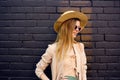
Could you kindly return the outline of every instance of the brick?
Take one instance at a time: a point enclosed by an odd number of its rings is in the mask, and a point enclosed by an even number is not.
[[[10,48],[9,50],[9,54],[12,55],[32,55],[33,54],[32,49],[24,48]]]
[[[37,13],[37,12],[41,13],[45,13],[47,8],[45,7],[33,7],[33,12]],[[32,14],[32,13],[31,12],[31,14]]]
[[[57,10],[57,12],[62,13],[68,10],[71,10],[80,11],[80,9],[75,7],[58,7]]]
[[[22,62],[27,63],[35,63],[39,61],[41,57],[39,55],[38,57],[34,56],[22,56]]]
[[[88,34],[97,33],[97,28],[84,28],[81,32],[81,34]]]
[[[25,48],[10,48],[9,51],[9,55],[22,55],[35,56],[41,56],[45,51],[45,49],[39,49]],[[7,51],[6,49],[2,49],[0,49],[2,52],[5,52],[5,50],[6,50],[6,52],[6,53],[3,54],[7,54]]]
[[[16,20],[15,22],[14,20],[13,26],[16,27],[32,27],[36,26],[36,21],[34,20]]]
[[[106,55],[111,56],[120,56],[119,52],[120,54],[120,49],[107,49],[106,51]]]
[[[59,14],[50,14],[50,19],[53,20],[57,20],[60,16]],[[54,22],[55,22],[56,21],[54,21]]]
[[[100,34],[104,34],[109,35],[107,34],[111,35],[109,34],[115,35],[120,34],[119,28],[98,28],[98,33]]]
[[[9,50],[8,52],[8,48],[0,48],[0,55],[4,55],[8,54]]]
[[[37,35],[33,35],[33,38],[36,40],[41,40],[50,41],[50,40],[54,41],[56,39],[56,35],[54,34],[37,34],[39,35],[35,34]]]
[[[97,71],[95,70],[89,70],[91,71],[87,71],[88,77],[97,77]],[[93,78],[93,80],[94,80],[94,79]],[[99,80],[99,79],[98,78],[98,80]]]
[[[22,0],[15,0],[17,1],[11,0],[7,0],[3,1],[0,1],[0,5],[3,6],[9,7],[12,6],[17,6],[15,7],[19,6],[22,6]]]
[[[117,56],[95,56],[95,62],[99,63],[103,62],[101,63],[118,63],[119,61],[119,57]]]
[[[26,14],[26,19],[30,19],[34,20],[38,19],[36,20],[45,20],[49,19],[49,14]]]
[[[92,27],[108,27],[108,22],[106,21],[99,21],[95,20],[97,21],[90,21]]]
[[[91,70],[95,70],[100,69],[98,70],[103,70],[107,69],[107,67],[106,63],[100,63],[102,64],[96,63],[89,63],[88,65],[89,67],[87,68]]]
[[[55,1],[47,0],[46,1],[46,6],[55,6],[53,7],[58,6],[56,7],[61,6],[68,6],[69,4],[69,2],[68,1],[64,1],[64,0],[59,1],[53,0]]]
[[[44,34],[48,33],[46,34],[53,33],[54,33],[53,29],[51,29],[47,27],[28,27],[27,29],[26,27],[26,32],[24,33],[31,34],[36,34],[34,33],[40,34]]]
[[[7,12],[16,13],[30,13],[34,12],[34,8],[32,7],[25,7],[21,6],[23,7],[10,7],[10,10]]]
[[[114,6],[115,6],[119,7],[120,5],[120,1],[116,1],[118,0],[114,1]]]
[[[109,7],[107,6],[113,7],[114,6],[114,2],[112,1],[93,1],[93,6],[98,6],[103,7],[101,6],[106,7],[106,6]]]
[[[98,76],[103,77],[119,77],[120,72],[118,71],[111,70],[109,71],[98,71]]]
[[[70,1],[70,6],[91,6],[91,2],[89,1]]]
[[[39,79],[35,79],[32,77],[13,77],[9,79],[12,80],[37,80]]]
[[[0,48],[13,48],[22,47],[22,42],[20,41],[0,41]]]
[[[93,78],[94,74],[95,73],[91,74],[92,77],[88,77],[88,80],[105,80],[104,77],[94,77]],[[97,73],[96,72],[96,74],[97,74]]]
[[[11,0],[9,0],[7,1],[11,3],[10,6],[17,6],[15,7],[19,6],[23,6],[23,3],[22,2],[24,1],[20,0],[15,0],[17,1]]]
[[[10,7],[0,7],[0,13],[9,13],[10,11]]]
[[[119,35],[105,35],[105,40],[108,41],[115,41],[113,42],[117,41],[120,41],[120,39]]]
[[[12,41],[16,40],[20,40],[20,37],[19,36],[21,35],[17,34],[9,34],[7,41],[8,40]]]
[[[104,56],[105,54],[105,50],[103,49],[85,49],[86,55],[91,56]]]
[[[6,77],[1,77],[0,80],[8,80],[8,78]]]
[[[43,0],[36,0],[38,1],[34,0],[23,0],[22,2],[22,6],[27,7],[36,7],[45,6],[45,1]]]
[[[46,42],[34,41],[24,41],[23,43],[23,47],[26,48],[46,48],[48,44],[49,43],[51,42],[44,41]]]
[[[108,63],[107,65],[107,69],[112,70],[120,70],[120,66],[119,68],[120,64],[118,63]]]
[[[53,27],[54,21],[52,20],[39,20],[37,21],[36,22],[36,26],[39,27]]]
[[[92,27],[92,22],[90,21],[88,21],[86,26],[89,28],[90,27]],[[89,17],[90,19],[90,16]]]
[[[107,75],[106,72],[107,71],[102,70],[104,71],[98,71],[98,77],[105,77]]]
[[[35,49],[33,50],[33,54],[30,55],[33,55],[40,56],[45,53],[45,52],[47,48],[43,49]]]
[[[95,47],[95,43],[93,42],[82,42],[85,44],[85,48],[94,48]]]
[[[14,23],[14,21],[8,20],[0,20],[0,27],[12,27]]]
[[[109,20],[111,21],[116,20],[120,20],[120,15],[118,14],[99,14],[97,15],[99,20]]]
[[[5,41],[9,39],[9,35],[7,34],[0,34],[0,41]]]
[[[120,78],[118,77],[108,77],[104,79],[111,80],[119,80]]]
[[[33,40],[33,38],[32,34],[9,34],[9,39],[7,39],[11,41],[18,40]]]
[[[0,14],[0,20],[18,20],[25,19],[25,14]]]
[[[85,7],[81,8],[81,11],[85,13],[103,13],[103,8],[101,8],[93,7],[95,8],[91,7]]]
[[[111,27],[119,27],[120,25],[120,21],[108,21],[108,26]]]
[[[0,77],[4,79],[4,77],[8,78],[8,76],[10,76],[11,71],[9,70],[0,70],[0,74],[1,72]]]
[[[91,6],[91,2],[89,1],[70,1],[70,6]]]
[[[0,70],[4,70],[9,69],[9,63],[5,62],[7,63],[0,63]]]
[[[27,77],[32,76],[30,77],[35,77],[34,71],[32,70],[12,70],[11,73],[11,75],[9,76],[14,77]]]
[[[51,13],[55,13],[56,11],[56,7],[47,7],[46,10],[46,12]]]
[[[9,33],[14,34],[21,33],[25,33],[25,28],[23,27],[0,27],[0,33],[3,34],[11,34]]]
[[[90,20],[97,20],[97,15],[95,14],[86,14],[86,15],[88,18],[88,23],[92,21]],[[88,25],[87,24],[87,26],[88,26]]]
[[[82,40],[83,41],[104,41],[104,36],[102,35],[83,35],[81,36]]]
[[[87,63],[94,63],[95,62],[95,58],[92,56],[87,56]]]
[[[9,66],[11,70],[33,70],[33,65],[35,64],[27,63],[11,63]]]
[[[0,62],[22,62],[22,60],[21,56],[9,55],[0,55]]]
[[[120,46],[120,43],[118,42],[96,42],[96,48],[103,48],[112,49],[116,49],[120,48],[119,44]],[[114,45],[114,46],[113,47],[113,45]]]
[[[104,13],[120,13],[120,8],[113,8],[109,7],[111,8],[104,8]]]

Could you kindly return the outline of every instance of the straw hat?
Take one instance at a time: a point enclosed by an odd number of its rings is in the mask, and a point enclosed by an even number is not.
[[[81,29],[82,29],[86,26],[88,19],[86,15],[80,12],[76,11],[67,11],[65,12],[58,18],[54,24],[54,29],[57,33],[59,30],[59,28],[63,22],[67,20],[72,18],[76,18],[80,19],[80,24],[81,22],[80,26],[81,24]]]

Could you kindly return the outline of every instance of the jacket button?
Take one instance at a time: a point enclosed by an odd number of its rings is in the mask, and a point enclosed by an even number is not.
[[[59,79],[60,80],[64,79],[63,78],[63,76],[61,72]]]

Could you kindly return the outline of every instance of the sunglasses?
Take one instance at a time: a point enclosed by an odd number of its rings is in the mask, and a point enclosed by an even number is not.
[[[81,30],[80,26],[75,26],[74,28],[75,30],[79,30],[80,31]]]

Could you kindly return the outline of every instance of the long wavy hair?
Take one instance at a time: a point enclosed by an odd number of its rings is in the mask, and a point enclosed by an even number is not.
[[[80,20],[76,18],[73,18],[68,20],[64,22],[63,22],[59,29],[55,43],[56,41],[57,43],[56,57],[58,61],[63,60],[66,55],[67,51],[73,48],[72,47],[72,46],[75,41],[72,34],[73,32],[76,21],[80,21]]]

